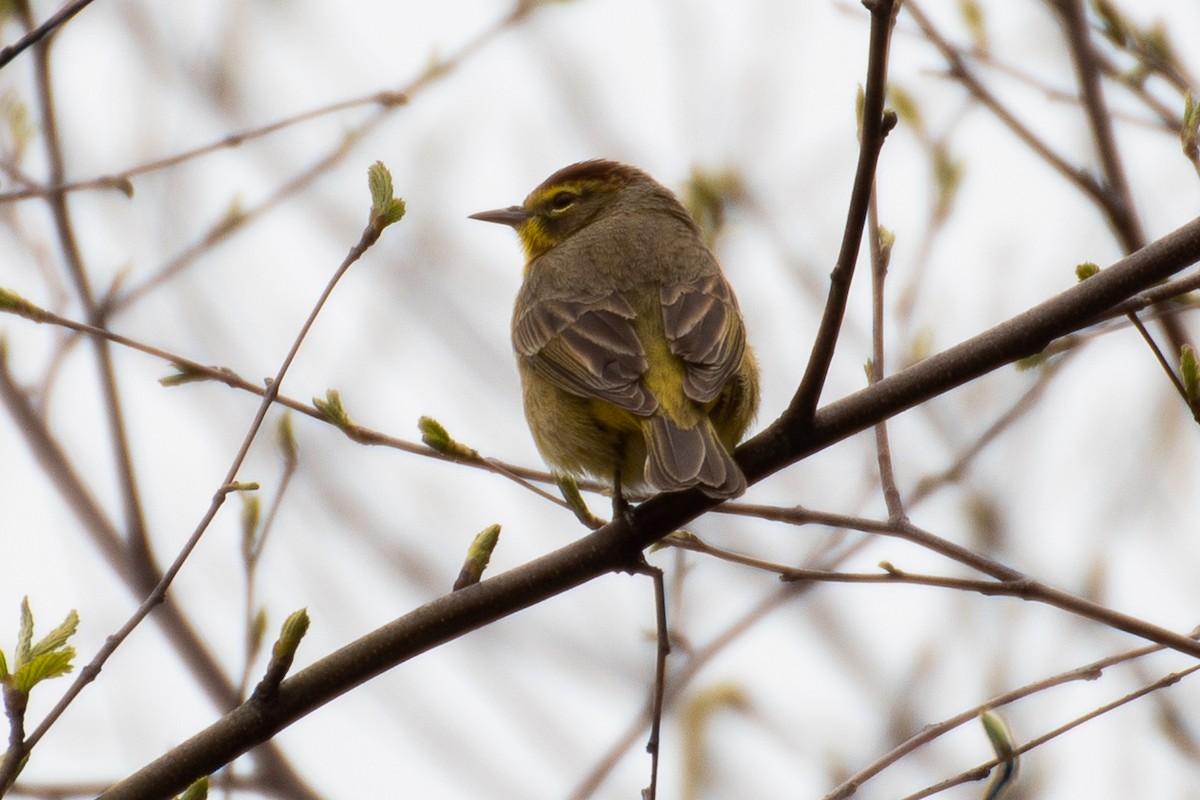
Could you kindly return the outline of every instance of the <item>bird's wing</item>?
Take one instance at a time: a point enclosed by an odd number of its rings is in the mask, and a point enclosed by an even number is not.
[[[732,289],[719,272],[687,284],[670,284],[662,286],[660,293],[665,333],[672,351],[686,363],[684,386],[686,396],[700,404],[714,401],[741,363],[747,346],[744,327]]]
[[[647,416],[657,408],[658,402],[640,381],[648,367],[647,356],[634,328],[635,309],[619,292],[573,299],[548,299],[529,305],[516,320],[513,336],[515,350],[535,371],[563,390],[576,395],[601,399],[635,414]]]

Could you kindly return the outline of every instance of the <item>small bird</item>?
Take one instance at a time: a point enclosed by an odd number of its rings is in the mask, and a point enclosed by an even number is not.
[[[554,173],[530,193],[522,205],[474,214],[470,218],[512,226],[519,235],[527,260],[512,319],[512,338],[522,385],[526,417],[539,451],[551,466],[566,473],[613,481],[614,511],[625,508],[622,489],[649,486],[662,491],[696,487],[713,498],[733,498],[746,491],[746,479],[730,454],[752,421],[758,405],[758,371],[735,296],[690,214],[669,190],[635,167],[608,160],[591,160],[570,165]]]

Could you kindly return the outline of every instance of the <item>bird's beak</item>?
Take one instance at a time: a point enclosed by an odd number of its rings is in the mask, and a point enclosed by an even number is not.
[[[521,206],[511,206],[507,208],[480,212],[469,215],[469,218],[516,227],[530,218],[530,214]]]

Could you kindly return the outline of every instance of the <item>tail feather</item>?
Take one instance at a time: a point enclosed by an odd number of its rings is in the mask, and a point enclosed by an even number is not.
[[[692,428],[682,428],[662,414],[655,414],[648,418],[645,433],[647,448],[645,479],[660,490],[673,490],[697,487],[710,496],[718,498],[731,498],[741,495],[746,489],[745,477],[728,452],[718,439],[710,421],[704,417]]]

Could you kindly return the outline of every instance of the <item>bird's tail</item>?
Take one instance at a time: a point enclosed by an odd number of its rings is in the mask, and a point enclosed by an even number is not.
[[[711,497],[726,499],[736,497],[744,493],[747,485],[744,475],[718,437],[709,419],[702,416],[692,428],[683,428],[664,415],[655,414],[647,418],[643,429],[647,447],[645,478],[653,487],[667,491],[696,487]]]

